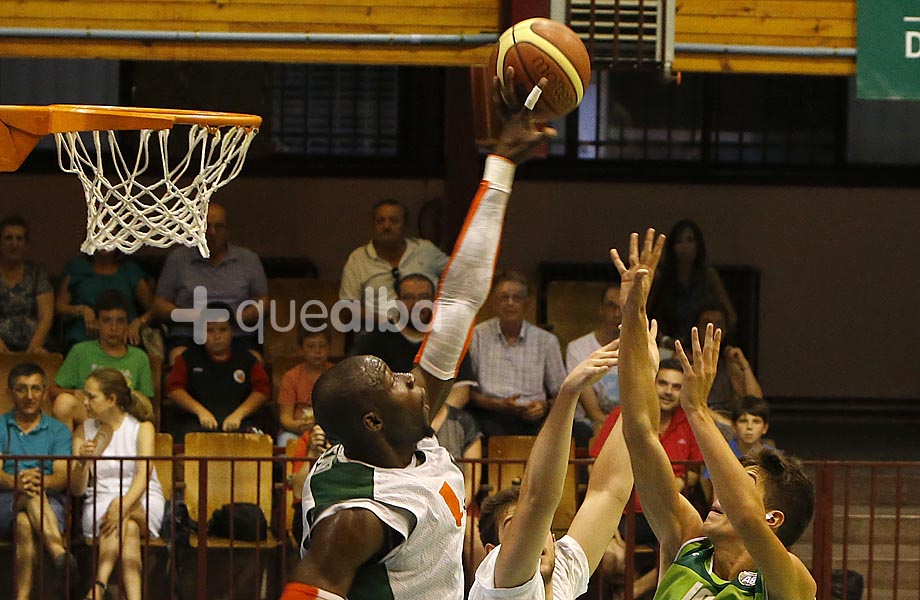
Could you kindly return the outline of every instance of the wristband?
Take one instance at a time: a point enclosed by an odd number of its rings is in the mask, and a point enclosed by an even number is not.
[[[490,155],[486,158],[483,179],[488,182],[488,187],[508,193],[510,193],[514,178],[516,167],[514,162],[504,157],[497,155]]]

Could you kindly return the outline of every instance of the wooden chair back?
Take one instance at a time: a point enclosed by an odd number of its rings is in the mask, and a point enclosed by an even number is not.
[[[488,442],[488,459],[513,459],[526,461],[529,457],[535,441],[536,436],[491,436]],[[566,530],[570,525],[576,511],[576,502],[577,482],[575,468],[571,463],[567,469],[562,498],[555,514],[552,527],[554,531]],[[489,464],[489,483],[496,492],[512,486],[513,481],[522,479],[525,463],[512,463],[508,464]],[[570,447],[569,460],[575,458],[574,442]]]
[[[232,502],[247,502],[259,505],[269,523],[272,512],[272,467],[273,445],[272,438],[265,434],[241,433],[191,433],[185,436],[185,463],[184,467],[185,499],[192,520],[208,519],[217,509]],[[197,460],[188,460],[197,457],[262,458],[266,461],[244,461],[216,460],[205,463]],[[207,480],[207,499],[203,502],[199,495],[199,478],[202,468],[206,468],[204,476]]]
[[[601,295],[609,283],[593,281],[553,281],[548,284],[546,300],[547,323],[552,326],[552,330],[559,338],[560,346],[564,349],[569,342],[593,330],[599,320],[598,309],[601,303]]]
[[[173,439],[171,434],[167,433],[156,433],[154,455],[158,457],[163,457],[164,460],[157,460],[153,461],[157,476],[160,482],[165,499],[170,500],[173,495],[173,482],[174,464],[172,459],[174,455],[173,448]]]

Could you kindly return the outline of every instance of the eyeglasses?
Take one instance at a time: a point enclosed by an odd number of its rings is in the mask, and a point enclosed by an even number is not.
[[[398,267],[393,267],[391,270],[391,274],[393,278],[394,288],[398,290],[400,280],[401,276],[400,271]]]

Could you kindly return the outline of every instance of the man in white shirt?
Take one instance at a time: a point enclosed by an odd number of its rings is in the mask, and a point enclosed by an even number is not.
[[[356,248],[349,256],[342,272],[339,296],[343,300],[357,300],[363,303],[365,310],[377,314],[377,321],[383,321],[387,316],[381,312],[386,309],[380,305],[380,289],[384,288],[388,299],[395,300],[397,295],[396,285],[402,277],[411,274],[422,274],[435,283],[439,280],[447,264],[448,256],[428,240],[404,236],[408,217],[408,209],[401,203],[392,199],[384,199],[375,204],[372,211],[372,237],[368,244]]]

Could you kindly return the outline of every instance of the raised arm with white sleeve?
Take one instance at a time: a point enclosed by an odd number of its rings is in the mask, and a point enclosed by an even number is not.
[[[428,389],[429,415],[436,415],[449,389],[444,383],[454,378],[461,360],[468,346],[476,315],[488,296],[502,234],[505,213],[517,165],[527,160],[541,143],[557,134],[554,129],[536,127],[531,111],[524,109],[509,117],[505,123],[493,153],[486,158],[483,178],[472,203],[440,284],[430,329],[416,357],[416,362]]]

